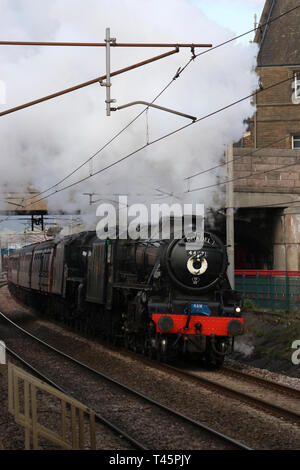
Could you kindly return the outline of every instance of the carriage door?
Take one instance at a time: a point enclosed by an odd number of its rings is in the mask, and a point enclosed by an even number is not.
[[[101,304],[105,304],[106,289],[105,291],[106,281],[106,241],[101,241],[92,245],[92,250],[88,254],[88,264],[87,287],[87,292],[86,299],[87,301]]]

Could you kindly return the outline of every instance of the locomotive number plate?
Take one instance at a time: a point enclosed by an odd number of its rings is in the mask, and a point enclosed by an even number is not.
[[[207,305],[205,304],[196,303],[192,303],[191,306],[191,313],[194,314],[198,314],[211,315],[211,311]]]

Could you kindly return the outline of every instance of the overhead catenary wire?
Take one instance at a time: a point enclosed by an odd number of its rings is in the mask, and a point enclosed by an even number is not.
[[[128,123],[119,131],[108,141],[99,149],[91,156],[81,164],[56,183],[48,188],[27,199],[32,200],[49,191],[50,191],[71,177],[88,163],[90,162],[99,154],[106,148],[124,132],[142,115],[149,109],[149,105],[141,111]],[[151,104],[155,102],[164,92],[171,84],[177,77],[175,76],[168,83],[152,101]],[[90,176],[93,176],[93,173],[91,172]]]
[[[149,104],[140,112],[124,127],[90,157],[59,181],[46,189],[31,197],[27,199],[30,200],[34,199],[45,193],[50,191],[71,177],[88,163],[90,162],[106,148],[115,140],[136,121],[142,115],[149,110]],[[150,104],[153,104],[171,85],[176,79],[180,77],[181,73],[188,67],[195,57],[194,56],[186,63],[184,67],[179,68],[176,73],[173,77],[167,84],[155,97]],[[148,119],[147,122],[147,141],[149,144],[148,133]],[[92,171],[90,171],[90,176],[92,176]]]
[[[289,135],[285,135],[284,137],[277,140],[266,146],[262,148],[257,148],[255,149],[250,153],[246,155],[240,155],[228,161],[225,161],[219,164],[209,168],[205,170],[202,170],[194,174],[184,178],[185,182],[187,179],[188,181],[195,177],[199,176],[208,172],[219,168],[228,164],[236,161],[242,158],[247,158],[260,151],[263,149],[271,148],[272,146],[281,142],[285,140],[289,137]]]
[[[105,75],[98,77],[71,87],[37,99],[23,104],[12,108],[7,109],[1,112],[0,113],[0,117],[16,112],[21,110],[38,104],[55,98],[94,84],[99,83],[101,84],[107,77]],[[173,50],[132,65],[126,67],[115,71],[110,73],[110,77],[112,77],[127,72],[156,61],[161,59],[172,55],[179,52],[179,48]]]
[[[126,130],[142,115],[149,110],[149,104],[140,112],[126,125],[105,144],[99,149],[90,157],[63,178],[53,185],[48,188],[27,199],[29,200],[33,199],[55,188],[68,179],[72,176],[84,166],[91,161],[107,147],[118,137]],[[167,84],[155,97],[150,104],[153,104],[171,85],[180,75],[187,67],[192,61],[193,57],[186,64],[183,68],[179,68],[176,73],[173,77]],[[92,171],[90,171],[90,176],[92,176]]]
[[[97,171],[92,174],[82,178],[62,188],[56,190],[48,195],[38,199],[30,203],[27,207],[37,203],[50,197],[60,192],[71,188],[109,169],[126,160],[132,156],[135,155],[144,149],[173,135],[191,126],[228,109],[248,99],[257,94],[287,82],[294,78],[290,77],[289,78],[282,80],[262,89],[256,91],[227,105],[204,116],[192,122],[178,128],[158,138],[153,140],[146,144],[133,151],[121,158],[116,161],[109,164],[101,169]],[[186,191],[191,192],[196,190]]]
[[[194,53],[194,49],[195,45],[187,45],[189,46],[193,46],[192,49],[193,54],[190,60],[186,63],[184,67],[178,69],[176,74],[172,79],[154,99],[151,104],[155,102],[166,90],[183,72],[190,64],[195,58],[200,56],[205,53],[209,52],[225,45],[251,33],[271,23],[292,12],[298,8],[300,8],[300,3],[299,5],[284,12],[280,15],[271,19],[267,22],[240,35],[234,37],[228,40],[210,48],[203,52],[197,55]],[[57,183],[36,195],[37,197],[53,189],[66,180],[79,170],[86,164],[90,162],[103,150],[111,143],[134,122],[147,110],[150,108],[148,106],[142,111],[120,131],[102,147],[84,162],[67,175]],[[65,43],[39,43],[41,45],[68,45]],[[74,43],[74,45],[86,45],[86,43]],[[21,42],[14,42],[14,45],[21,44]],[[7,44],[8,42],[1,41],[0,45],[5,43]],[[91,45],[100,45],[98,43],[88,44]],[[178,47],[184,47],[181,43]],[[73,91],[74,86],[73,88],[69,90]],[[36,45],[37,43],[30,43]],[[27,42],[26,45],[30,45]],[[147,46],[151,46],[148,43]],[[212,45],[206,45],[208,47]],[[201,46],[204,47],[203,43]]]
[[[266,170],[259,172],[253,172],[248,175],[244,176],[241,176],[224,181],[201,187],[199,188],[189,189],[184,193],[189,193],[198,191],[215,187],[222,185],[225,185],[232,182],[243,179],[250,178],[254,176],[256,176],[273,172],[290,167],[294,166],[300,163],[300,157],[297,161],[290,164],[287,164],[279,167]]]
[[[248,31],[227,41],[223,42],[204,52],[205,53],[215,49],[244,36],[256,30],[269,23],[269,22],[273,22],[285,15],[290,13],[300,7],[300,5],[295,7],[274,18],[263,25],[259,25],[258,27]],[[42,192],[35,196],[36,197],[49,191],[60,184],[72,175],[86,164],[86,163],[91,161],[99,152],[98,150],[96,153],[59,182]],[[170,85],[176,78],[178,78],[181,74],[194,59],[199,56],[203,54],[203,53],[196,55],[193,50],[193,55],[192,57],[183,68],[178,69],[177,73],[164,89],[160,93],[152,102],[153,103]],[[126,126],[125,125],[124,131],[133,122],[149,108],[147,107],[142,111]],[[122,130],[107,143],[104,148],[116,138],[123,130]],[[99,173],[103,170],[99,170],[98,172],[90,174],[89,178]],[[133,152],[132,154],[119,160],[116,164],[128,157],[137,152]],[[189,125],[185,126],[175,131],[176,132],[183,129],[194,123],[190,123]],[[148,146],[162,139],[158,139],[150,143],[147,143]],[[48,197],[58,192],[58,189],[55,192],[47,196]],[[165,136],[166,137],[173,134],[173,132]],[[32,202],[33,205],[40,200]],[[79,181],[74,184],[79,184],[82,180]],[[62,190],[67,189],[67,187],[60,189]]]
[[[36,198],[43,194],[50,191],[71,177],[88,163],[90,162],[98,155],[135,122],[139,117],[149,110],[149,104],[140,112],[124,127],[90,157],[63,178],[53,185],[35,195],[28,198],[29,201]],[[194,59],[193,56],[185,65],[184,67],[178,69],[176,73],[173,77],[163,89],[155,97],[150,104],[153,104],[171,85],[181,74]],[[148,139],[148,121],[147,119],[147,139]],[[93,176],[92,171],[90,171],[90,176]],[[147,140],[147,146],[148,145],[150,140]]]
[[[267,25],[300,8],[300,4],[286,11],[263,24],[228,40],[211,47],[211,44],[165,44],[164,47],[176,47],[175,51],[178,51],[179,47],[191,47],[193,53],[192,60],[206,53],[221,47],[249,34]],[[25,108],[62,95],[90,85],[106,78],[106,75],[72,87],[33,101],[4,111],[0,113],[0,117],[5,115]],[[0,41],[0,45],[41,45],[39,46],[61,45],[65,46],[70,45],[76,46],[91,45],[101,46],[105,43],[79,43],[39,42],[5,41]],[[163,44],[132,44],[126,43],[122,45],[127,48],[131,45],[135,47],[141,46],[142,47],[163,47]],[[210,48],[198,54],[195,54],[194,49],[196,47]],[[112,73],[111,76],[121,73],[128,70],[128,68],[126,68]],[[163,57],[175,53],[172,51],[157,57]],[[142,63],[129,67],[131,69],[144,64]],[[146,62],[147,62],[157,59],[155,58],[143,62]],[[115,43],[115,46],[120,46],[120,43]],[[181,74],[185,68],[185,67],[178,73]]]

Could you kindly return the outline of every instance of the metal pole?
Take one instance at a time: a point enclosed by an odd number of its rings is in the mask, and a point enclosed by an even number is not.
[[[111,101],[110,90],[111,85],[110,78],[110,28],[106,28],[106,41],[105,39],[106,45],[106,115],[110,117],[110,105]]]
[[[254,104],[256,108],[254,115],[254,147],[256,150],[257,146],[257,94],[255,94],[254,97]]]
[[[82,88],[100,82],[100,85],[107,77],[104,75],[72,87],[41,98],[7,110],[0,112],[0,117],[36,104],[55,98]],[[112,77],[126,72],[151,63],[158,60],[165,58],[179,52],[179,49],[173,50],[138,63],[124,68],[113,72],[109,75]],[[10,204],[19,205],[14,203],[8,202]],[[105,86],[104,82],[102,85]]]
[[[131,106],[138,104],[146,105],[146,106],[155,108],[164,111],[171,113],[190,119],[194,121],[197,120],[197,117],[185,114],[175,110],[157,105],[156,105],[152,103],[140,100],[139,101],[135,101],[115,108],[111,108],[111,111],[115,111],[124,109]]]
[[[227,271],[228,278],[233,290],[235,286],[234,265],[234,211],[233,178],[233,146],[231,143],[228,147],[226,154],[227,172],[227,179],[228,183],[226,185],[226,217],[227,249],[228,259],[229,265]]]
[[[83,195],[88,195],[89,197],[89,205],[91,206],[93,204],[93,200],[92,199],[93,195],[96,195],[96,193],[83,193]]]
[[[8,46],[6,45],[19,46],[23,45],[28,46],[61,46],[98,47],[106,47],[106,43],[90,43],[68,42],[45,42],[11,41],[0,41],[0,45]],[[163,48],[167,47],[190,48],[211,48],[213,44],[197,43],[118,43],[114,40],[112,46],[115,47],[156,47]]]

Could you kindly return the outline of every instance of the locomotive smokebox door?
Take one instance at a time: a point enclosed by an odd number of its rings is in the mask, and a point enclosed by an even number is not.
[[[88,258],[88,265],[87,288],[87,295],[86,297],[87,301],[101,304],[105,304],[105,299],[106,271],[107,267],[106,258],[107,257],[106,250],[107,250],[105,241],[99,241],[99,243],[94,243],[92,246],[92,250]]]

